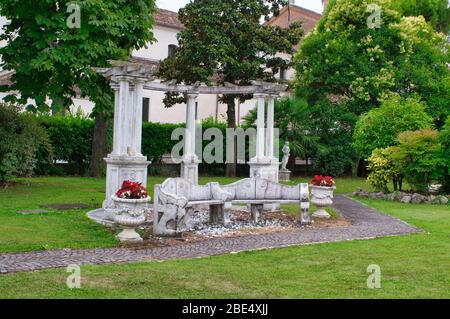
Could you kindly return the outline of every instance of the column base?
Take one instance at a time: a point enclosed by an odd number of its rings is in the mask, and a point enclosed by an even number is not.
[[[109,217],[113,218],[116,212],[116,208],[114,203],[111,198],[121,187],[124,180],[129,180],[142,183],[147,188],[147,169],[151,162],[149,162],[145,156],[132,156],[122,155],[118,156],[114,155],[110,155],[104,160],[107,164],[106,193],[105,201],[103,203],[103,207]]]
[[[277,183],[279,182],[279,168],[280,162],[275,158],[264,158],[260,159],[254,158],[249,162],[250,170],[250,177],[256,178],[260,178],[268,180]],[[276,204],[264,204],[264,211],[278,211],[280,208],[280,204],[274,203]]]
[[[183,159],[182,163],[181,164],[181,170],[180,177],[190,182],[191,184],[198,185],[198,168],[199,162],[197,158],[198,157],[193,157],[189,159]]]

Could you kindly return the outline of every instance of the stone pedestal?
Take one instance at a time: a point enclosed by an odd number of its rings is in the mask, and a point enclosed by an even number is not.
[[[187,159],[183,159],[182,163],[181,164],[181,175],[180,177],[190,182],[191,184],[198,185],[198,166],[199,162],[197,158],[195,157],[196,158]]]
[[[264,158],[260,159],[254,158],[249,162],[250,170],[250,177],[257,177],[278,183],[279,181],[279,167],[280,163],[274,158],[270,159],[268,158]],[[280,208],[280,204],[264,204],[264,211],[278,211]]]
[[[290,181],[291,171],[289,170],[285,170],[281,169],[279,172],[279,181],[282,182],[288,182]]]
[[[145,156],[137,156],[133,157],[125,155],[121,156],[117,156],[109,155],[105,160],[107,164],[106,193],[106,197],[103,203],[103,207],[112,221],[116,212],[116,206],[111,197],[121,188],[122,184],[125,180],[129,180],[141,183],[146,187],[147,185],[147,168],[150,163]]]

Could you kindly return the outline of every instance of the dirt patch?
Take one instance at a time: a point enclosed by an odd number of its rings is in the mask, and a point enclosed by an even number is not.
[[[67,210],[82,210],[92,208],[92,206],[90,205],[82,204],[78,203],[76,204],[57,204],[41,205],[40,207],[49,209],[60,210],[62,211]]]
[[[351,226],[350,222],[340,215],[336,218],[325,220],[313,218],[313,224],[305,226],[300,224],[297,216],[283,211],[266,213],[263,221],[254,226],[250,221],[250,213],[243,210],[232,210],[230,214],[232,225],[225,227],[214,225],[209,225],[207,221],[209,215],[207,210],[201,210],[194,213],[192,217],[195,225],[190,229],[184,231],[182,237],[178,238],[164,238],[153,236],[152,212],[149,213],[149,222],[145,228],[141,229],[144,233],[143,238],[145,242],[136,244],[126,244],[125,247],[140,249],[148,248],[174,246],[184,243],[191,243],[205,241],[214,238],[220,238],[239,237],[249,235],[275,233],[292,232],[300,230],[333,228],[346,227]]]

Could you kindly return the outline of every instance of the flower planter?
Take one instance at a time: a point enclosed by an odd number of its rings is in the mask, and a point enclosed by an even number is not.
[[[115,223],[116,223],[123,228],[123,231],[116,236],[122,242],[138,242],[142,241],[141,236],[137,233],[135,229],[140,226],[144,224],[146,220],[147,211],[149,207],[150,197],[148,197],[141,199],[123,199],[116,196],[112,196],[112,199],[117,209],[117,213],[114,218]]]
[[[319,208],[313,215],[313,217],[320,218],[329,219],[331,216],[326,212],[325,208],[330,207],[333,203],[333,194],[336,187],[329,187],[317,186],[311,185],[312,191],[312,198],[311,202]]]

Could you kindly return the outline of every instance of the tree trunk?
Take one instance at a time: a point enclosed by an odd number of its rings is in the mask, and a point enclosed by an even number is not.
[[[95,120],[93,136],[92,151],[90,171],[90,175],[93,177],[100,177],[102,174],[102,169],[104,166],[104,159],[107,154],[107,118],[105,114],[101,113],[97,113]]]
[[[231,128],[236,129],[237,125],[236,120],[236,116],[235,101],[234,96],[230,96],[226,98],[227,104],[227,118],[228,128]],[[234,146],[235,150],[234,155],[234,162],[232,163],[227,163],[226,166],[226,176],[229,177],[236,177],[236,171],[237,167],[236,162],[236,135],[234,138]]]

